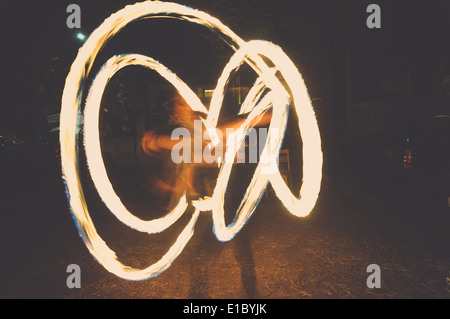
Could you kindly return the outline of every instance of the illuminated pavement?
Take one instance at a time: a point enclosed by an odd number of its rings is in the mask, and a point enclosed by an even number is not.
[[[56,170],[43,167],[38,169],[21,165],[21,171],[1,169],[9,187],[1,193],[1,225],[2,277],[0,281],[0,298],[291,298],[450,298],[446,281],[450,274],[450,257],[448,246],[450,239],[450,212],[435,204],[429,206],[431,198],[427,193],[417,196],[418,192],[429,190],[427,186],[414,180],[395,183],[399,179],[383,177],[380,173],[364,177],[341,178],[326,176],[317,206],[308,218],[302,219],[290,215],[274,196],[264,197],[252,218],[235,239],[226,243],[218,242],[211,231],[211,218],[207,213],[201,216],[192,240],[171,267],[157,278],[138,282],[125,281],[109,273],[93,259],[78,236],[73,222],[68,212],[64,192]],[[174,241],[177,228],[154,237],[143,235],[123,227],[105,214],[97,223],[99,232],[124,262],[136,267],[145,267]],[[81,268],[81,289],[69,289],[66,285],[68,264],[78,264]],[[371,264],[378,264],[381,269],[381,288],[368,289],[366,267]],[[26,177],[32,177],[28,183]]]

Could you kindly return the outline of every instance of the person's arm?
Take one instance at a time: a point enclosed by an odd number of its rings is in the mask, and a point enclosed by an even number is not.
[[[218,127],[225,139],[226,139],[227,128],[228,129],[232,132],[234,130],[239,129],[244,122],[245,122],[246,118],[241,118],[239,119],[230,121],[226,123],[219,126]],[[270,123],[271,117],[272,119],[272,114],[271,110],[265,112],[261,115],[256,117],[250,121],[248,127],[255,127],[264,126]]]
[[[151,131],[147,131],[144,135],[142,139],[142,148],[147,154],[151,154],[153,152],[157,152],[164,149],[169,150],[173,149],[173,147],[179,143],[179,140],[175,139],[168,135],[159,135]],[[221,132],[224,139],[221,146],[217,146],[220,147],[226,145],[227,133],[227,128],[229,133],[237,129],[245,122],[245,118],[231,121],[218,127]],[[271,111],[268,111],[250,121],[249,126],[250,127],[267,125],[270,121],[272,116]],[[192,142],[192,138],[184,137],[184,142],[191,144]],[[205,145],[205,141],[202,140],[203,144]]]
[[[142,138],[141,142],[143,150],[148,154],[150,154],[153,152],[157,152],[163,149],[172,149],[178,142],[177,140],[173,140],[170,136],[164,135],[159,135],[155,133],[152,131],[147,131]]]

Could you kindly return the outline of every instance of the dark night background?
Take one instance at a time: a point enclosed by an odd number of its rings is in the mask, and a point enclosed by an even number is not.
[[[325,205],[318,204],[317,223],[331,227],[331,233],[342,227],[354,228],[350,231],[341,230],[356,241],[365,242],[363,228],[358,225],[375,222],[383,231],[372,230],[376,239],[385,231],[394,237],[398,229],[387,230],[384,225],[395,219],[395,225],[414,224],[415,233],[411,237],[431,241],[420,245],[420,251],[428,251],[440,260],[439,274],[434,273],[436,285],[427,293],[418,285],[392,279],[390,289],[378,294],[346,287],[348,294],[338,292],[337,286],[328,290],[336,294],[325,294],[313,279],[305,281],[302,292],[285,289],[275,279],[265,286],[279,293],[253,294],[258,298],[324,298],[392,298],[401,297],[448,298],[450,279],[449,229],[450,169],[450,2],[446,0],[396,1],[325,0],[311,1],[265,0],[182,0],[174,1],[207,12],[222,21],[244,40],[263,39],[276,43],[289,55],[304,77],[317,117],[322,137],[324,156],[324,196],[331,195]],[[44,1],[2,2],[1,37],[0,135],[13,131],[20,144],[9,150],[6,146],[0,152],[1,221],[5,230],[2,240],[6,253],[5,260],[15,260],[25,270],[24,264],[35,257],[22,257],[20,251],[40,236],[43,246],[48,241],[58,241],[58,237],[49,229],[31,231],[32,225],[42,225],[51,214],[46,210],[59,210],[62,225],[71,222],[59,176],[58,158],[54,158],[54,148],[58,145],[51,137],[47,115],[58,114],[65,78],[82,42],[75,38],[76,32],[81,31],[88,35],[110,15],[133,1],[99,1]],[[212,89],[231,51],[213,35],[198,27],[171,20],[162,22],[142,21],[134,23],[112,40],[99,56],[97,67],[113,54],[129,52],[146,54],[161,60],[192,88]],[[5,289],[0,288],[1,297],[81,297],[171,297],[170,293],[133,295],[119,292],[103,281],[100,291],[69,293],[65,287],[39,293],[39,279],[29,291],[19,278],[19,285],[3,281]],[[124,94],[113,95],[131,105],[134,100],[127,92],[129,82],[137,94],[137,103],[146,103],[143,82],[147,75],[130,71],[117,80],[117,89]],[[81,30],[66,28],[67,7],[71,2],[81,6]],[[381,29],[369,29],[366,25],[367,7],[372,2],[381,7]],[[375,198],[381,202],[374,214],[353,216],[354,211],[367,211],[367,198]],[[426,276],[417,278],[416,274],[426,274],[426,265],[411,274],[416,282],[427,282]],[[240,293],[223,294],[210,292],[206,297],[242,297]],[[380,242],[367,239],[367,250],[374,249]],[[375,189],[377,195],[360,194],[366,189]],[[78,240],[74,226],[68,238]],[[32,198],[39,198],[43,206],[32,203]],[[343,207],[341,200],[347,191],[348,199]],[[406,250],[399,253],[400,258],[407,258]],[[407,159],[408,150],[412,155],[412,165]],[[402,245],[408,246],[408,239],[401,239]],[[193,297],[205,297],[204,290]],[[436,239],[426,238],[430,234],[436,234]],[[39,258],[51,260],[50,253],[48,258],[41,254]],[[20,237],[20,233],[30,231],[27,236]],[[333,228],[334,218],[341,219]],[[26,214],[34,214],[30,222]]]

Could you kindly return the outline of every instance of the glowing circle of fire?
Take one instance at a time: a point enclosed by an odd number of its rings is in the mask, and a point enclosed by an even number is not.
[[[320,135],[314,112],[303,79],[294,64],[280,48],[272,43],[260,40],[245,42],[215,18],[205,13],[179,4],[154,1],[149,1],[127,6],[109,17],[93,32],[79,51],[67,77],[63,93],[60,120],[60,135],[62,170],[72,213],[79,232],[90,252],[107,270],[122,278],[129,280],[143,280],[157,276],[167,269],[181,252],[194,233],[194,226],[201,212],[212,211],[214,232],[220,241],[229,241],[239,232],[255,210],[266,187],[270,182],[277,196],[291,213],[300,217],[307,216],[314,207],[319,194],[322,175],[322,155]],[[100,196],[111,212],[122,222],[133,229],[150,234],[162,232],[179,219],[185,212],[189,204],[184,194],[174,209],[161,218],[145,221],[133,215],[123,204],[109,181],[100,150],[99,123],[99,109],[103,92],[108,82],[115,73],[126,66],[137,65],[152,69],[172,84],[193,110],[202,112],[208,116],[202,121],[214,142],[214,135],[227,82],[232,72],[247,62],[259,76],[241,106],[240,113],[249,115],[241,127],[238,145],[226,148],[226,156],[234,157],[252,120],[265,111],[272,107],[272,116],[269,128],[278,128],[278,135],[269,134],[263,152],[270,154],[272,160],[278,156],[286,128],[289,104],[294,104],[303,145],[303,182],[298,198],[294,195],[283,180],[277,167],[271,174],[262,173],[262,162],[258,163],[257,167],[232,223],[226,226],[224,215],[224,198],[233,163],[229,161],[222,162],[212,197],[194,200],[190,203],[195,209],[190,220],[169,249],[156,263],[144,269],[136,269],[123,265],[97,232],[89,213],[80,180],[77,158],[77,123],[82,104],[83,86],[98,53],[109,39],[131,22],[146,18],[174,18],[199,24],[219,34],[235,52],[225,67],[217,83],[208,110],[190,88],[170,70],[152,58],[137,54],[114,56],[105,63],[95,77],[89,91],[84,107],[84,145],[89,172]],[[284,78],[285,84],[281,84],[279,77]],[[262,94],[266,88],[270,90],[267,94]]]

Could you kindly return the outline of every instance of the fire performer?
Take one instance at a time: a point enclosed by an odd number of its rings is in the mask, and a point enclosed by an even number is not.
[[[197,199],[202,196],[198,193],[209,194],[211,188],[214,174],[212,170],[217,171],[217,163],[210,163],[203,161],[203,149],[211,142],[202,138],[202,147],[199,149],[192,147],[195,138],[194,123],[196,120],[201,121],[200,116],[194,112],[182,97],[175,91],[171,91],[168,96],[166,102],[163,103],[164,108],[169,112],[169,120],[161,125],[152,130],[147,131],[144,135],[141,142],[142,147],[146,154],[159,159],[162,165],[157,175],[153,175],[150,179],[152,192],[156,195],[162,197],[170,196],[168,208],[173,208],[185,191],[188,199]],[[191,160],[182,162],[177,164],[171,158],[171,152],[176,145],[181,143],[170,135],[175,129],[182,127],[189,131],[189,138],[184,138],[182,142],[187,144],[195,151],[191,153]],[[244,123],[245,119],[231,120],[218,127],[223,139],[215,148],[222,148],[226,147],[227,135],[237,129]],[[250,123],[251,126],[263,126],[269,124],[272,112],[268,111]],[[200,177],[194,173],[200,168],[207,168],[201,172],[205,175]],[[202,158],[200,163],[194,160],[196,156]],[[204,126],[202,129],[201,136],[205,133]],[[202,154],[195,154],[199,152]]]

